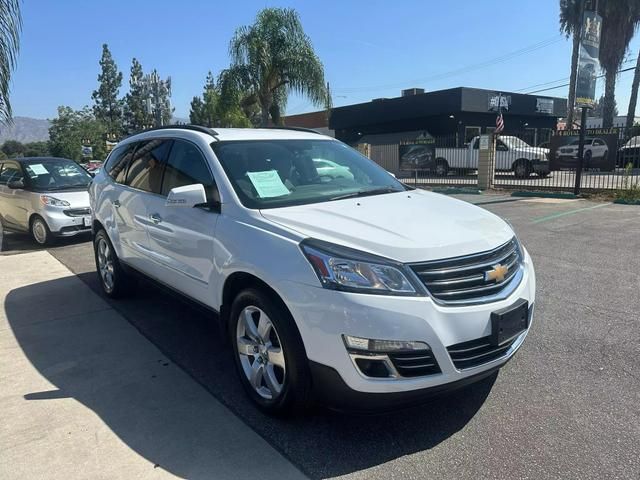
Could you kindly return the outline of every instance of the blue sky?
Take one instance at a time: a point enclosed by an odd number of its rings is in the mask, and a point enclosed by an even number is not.
[[[558,33],[558,0],[410,1],[343,1],[325,0],[321,2],[181,0],[153,0],[66,1],[28,0],[23,3],[24,27],[18,68],[13,78],[12,97],[14,115],[47,118],[55,117],[58,104],[78,108],[91,103],[91,93],[96,87],[101,45],[107,42],[124,77],[121,94],[126,93],[132,56],[138,58],[147,72],[156,67],[162,76],[172,76],[175,116],[188,117],[190,99],[200,92],[208,69],[216,74],[229,64],[228,43],[236,27],[252,22],[257,11],[266,6],[290,6],[298,9],[305,29],[324,64],[326,76],[331,85],[335,106],[367,101],[373,98],[397,96],[402,88],[421,87],[430,90],[464,86],[510,91],[532,91],[536,85],[565,78],[569,75],[571,44]],[[633,72],[620,74],[616,94],[620,113],[626,113]],[[304,98],[291,96],[286,112],[290,114],[315,110]],[[639,35],[631,42],[628,67],[634,65],[640,44]],[[546,95],[567,96],[565,88],[547,91]],[[498,63],[487,61],[527,49]],[[603,91],[603,80],[598,80],[598,95]]]

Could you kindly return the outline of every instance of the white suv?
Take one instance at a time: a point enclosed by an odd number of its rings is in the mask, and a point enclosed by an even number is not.
[[[286,413],[302,409],[313,399],[337,408],[388,409],[420,401],[429,394],[466,385],[490,375],[510,359],[523,342],[531,325],[535,293],[535,275],[531,259],[507,223],[485,210],[456,199],[408,187],[366,157],[335,139],[299,129],[213,129],[185,126],[152,130],[126,139],[116,147],[90,187],[96,262],[104,292],[113,297],[129,293],[131,273],[139,272],[211,309],[230,339],[239,376],[250,397],[268,413]],[[325,176],[318,172],[318,160],[331,162],[350,175]]]

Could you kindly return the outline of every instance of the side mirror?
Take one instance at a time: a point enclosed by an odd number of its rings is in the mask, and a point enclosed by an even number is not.
[[[7,187],[11,189],[23,189],[25,185],[23,180],[12,180],[7,183]]]
[[[171,189],[166,199],[165,206],[170,207],[179,207],[190,208],[207,203],[206,193],[203,184],[191,184],[193,185],[188,185]]]

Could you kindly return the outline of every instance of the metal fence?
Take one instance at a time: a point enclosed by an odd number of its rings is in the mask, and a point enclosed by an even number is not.
[[[556,131],[551,137],[540,138],[530,131],[501,134],[496,141],[494,187],[499,188],[538,190],[573,191],[579,164],[578,157],[578,145],[579,131]],[[464,144],[456,135],[435,137],[435,152],[429,153],[426,149],[422,159],[416,160],[417,169],[401,169],[400,146],[412,142],[409,140],[394,143],[359,146],[365,154],[408,184],[419,186],[453,186],[476,187],[479,150],[479,141],[477,137]],[[640,126],[629,129],[620,128],[587,130],[582,163],[580,191],[617,190],[640,181]],[[421,156],[417,145],[413,156]]]

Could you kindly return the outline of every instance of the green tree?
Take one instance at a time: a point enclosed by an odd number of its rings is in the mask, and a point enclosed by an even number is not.
[[[20,142],[16,140],[8,140],[2,145],[1,150],[10,158],[20,157],[24,156],[25,150],[25,146]]]
[[[96,118],[93,110],[86,106],[81,110],[76,111],[66,106],[59,106],[58,111],[58,116],[51,121],[51,126],[49,130],[49,142],[50,152],[53,156],[67,158],[78,161],[82,159],[82,143],[92,147],[93,151],[92,158],[102,160],[106,157],[105,137],[108,131],[106,124]]]
[[[624,60],[629,44],[640,21],[640,0],[599,0],[598,11],[603,17],[599,55],[600,64],[605,73],[605,91],[603,101],[603,128],[612,127],[615,107],[615,88],[618,72]]]
[[[147,106],[148,90],[141,64],[136,58],[133,58],[130,72],[129,85],[129,93],[125,96],[124,107],[125,128],[128,133],[133,133],[141,130],[145,127],[152,124],[153,120]]]
[[[0,4],[0,115],[0,124],[10,123],[12,116],[12,109],[9,97],[11,81],[11,75],[16,66],[19,49],[19,43],[22,24],[22,20],[19,0],[3,0]]]
[[[224,95],[235,90],[241,98],[239,105],[246,112],[254,105],[258,106],[260,113],[260,124],[267,127],[270,118],[275,124],[281,124],[281,115],[284,111],[289,93],[294,92],[307,97],[316,105],[322,106],[326,99],[323,65],[314,51],[309,37],[305,34],[297,12],[293,9],[267,8],[259,12],[253,25],[239,27],[231,40],[229,50],[232,62],[231,66],[221,74],[222,84],[221,89]]]
[[[249,127],[253,125],[250,120],[240,107],[238,95],[234,91],[230,92],[226,96],[221,92],[220,85],[210,71],[206,78],[202,96],[194,96],[191,102],[190,119],[190,123],[200,125],[211,127]]]
[[[101,121],[106,125],[109,132],[119,134],[123,133],[123,101],[118,98],[119,92],[122,82],[123,75],[118,69],[107,44],[103,44],[102,49],[102,54],[100,62],[101,72],[98,76],[98,80],[99,84],[98,89],[93,92],[92,97],[95,103],[93,109],[95,118]]]
[[[575,107],[576,82],[581,31],[585,0],[560,0],[560,30],[567,38],[572,37],[572,50],[570,80],[567,107],[567,125],[572,126],[574,121]]]
[[[24,143],[24,157],[41,157],[50,155],[49,149],[49,145],[47,141],[38,141],[34,142]]]
[[[196,125],[204,125],[205,122],[204,117],[204,102],[200,96],[194,96],[191,102],[190,107],[189,120],[191,124]]]

